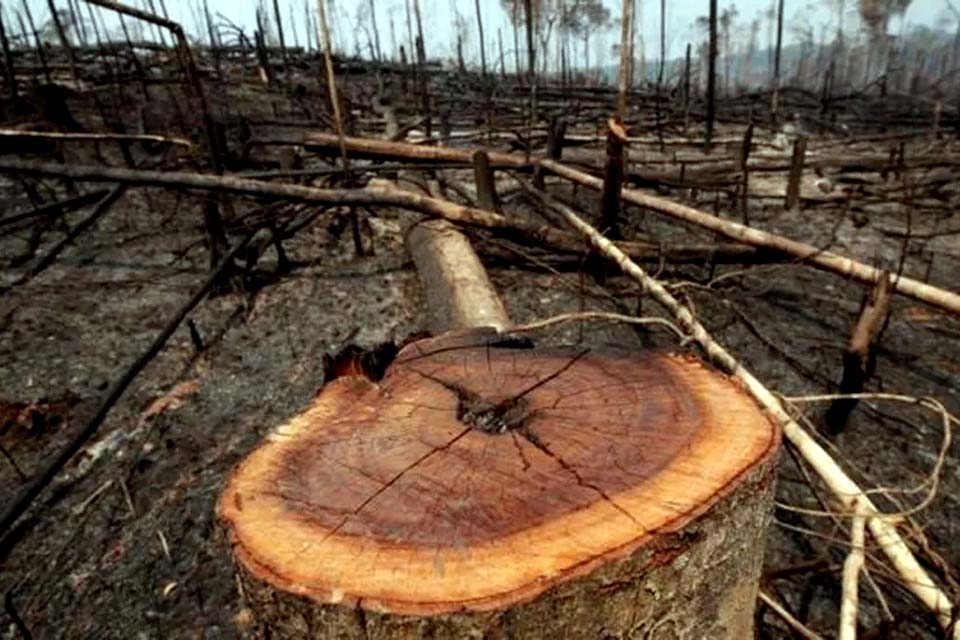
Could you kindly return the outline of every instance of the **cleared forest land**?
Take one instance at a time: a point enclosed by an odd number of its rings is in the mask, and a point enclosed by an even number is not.
[[[445,68],[422,57],[419,64],[377,63],[263,46],[192,48],[128,43],[41,50],[5,47],[6,88],[0,143],[0,432],[2,637],[259,638],[266,632],[245,602],[215,505],[230,473],[274,428],[299,412],[338,371],[336,354],[367,353],[364,367],[428,331],[432,312],[405,244],[409,230],[425,217],[449,219],[469,238],[512,322],[519,326],[572,313],[529,334],[539,345],[690,353],[743,384],[745,370],[774,393],[759,405],[785,429],[755,617],[758,638],[788,638],[811,631],[833,638],[838,627],[852,530],[867,528],[857,619],[862,637],[943,638],[960,601],[960,465],[950,435],[960,411],[960,112],[928,92],[810,90],[787,86],[710,100],[688,81],[619,91],[582,77],[532,78]],[[802,436],[816,442],[882,513],[902,513],[884,525],[898,532],[920,575],[908,573],[869,534],[880,517],[837,493],[838,481],[809,459]],[[599,229],[642,269],[644,280],[576,223],[576,217]]]

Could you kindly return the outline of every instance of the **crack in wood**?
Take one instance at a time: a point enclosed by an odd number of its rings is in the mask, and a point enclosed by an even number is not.
[[[539,450],[551,458],[558,463],[560,467],[572,475],[576,481],[578,485],[591,490],[595,492],[618,511],[638,527],[643,528],[641,524],[627,511],[615,501],[601,488],[594,484],[585,481],[578,471],[562,457],[551,450],[529,427],[524,426],[517,430],[524,438]]]
[[[437,377],[429,373],[413,368],[414,372],[423,377],[442,386],[455,394],[458,399],[457,417],[459,421],[482,432],[490,434],[502,434],[512,430],[522,428],[534,414],[523,400],[528,394],[555,379],[571,368],[574,364],[590,352],[589,347],[580,351],[554,372],[539,380],[517,394],[496,403],[461,385]]]
[[[323,537],[321,543],[338,533],[351,517],[358,515],[368,505],[374,500],[394,485],[407,473],[435,454],[446,450],[471,431],[471,427],[467,427],[443,445],[435,447],[403,469],[396,474],[381,487],[366,499]]]

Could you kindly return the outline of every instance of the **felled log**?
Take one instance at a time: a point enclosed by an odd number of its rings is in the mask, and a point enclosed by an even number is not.
[[[735,639],[751,637],[764,534],[770,516],[778,430],[737,385],[689,357],[653,352],[543,348],[494,330],[473,329],[416,341],[403,348],[378,382],[361,375],[347,375],[328,383],[305,411],[279,427],[233,473],[219,503],[219,514],[228,532],[247,606],[271,638],[498,638],[701,637]],[[428,304],[445,304],[456,326],[491,324],[486,316],[470,318],[495,292],[464,288],[455,276],[433,277],[421,275]],[[429,245],[412,249],[433,271],[451,268],[479,283],[487,280],[466,246],[431,259]],[[442,230],[425,229],[431,243],[444,245]],[[492,324],[509,324],[505,314]]]
[[[69,164],[44,163],[0,158],[0,171],[56,177],[67,177],[80,181],[107,182],[218,191],[256,196],[280,197],[290,201],[342,206],[353,205],[396,206],[420,211],[464,224],[477,224],[493,228],[520,229],[534,237],[564,239],[565,234],[549,227],[506,220],[501,216],[398,189],[321,189],[300,185],[272,184],[265,181],[171,171],[147,171]],[[807,265],[864,283],[874,285],[883,272],[879,269],[815,246],[707,214],[692,207],[632,189],[623,189],[621,196],[623,200],[718,233],[735,241],[795,257]],[[901,275],[891,285],[892,291],[960,316],[960,294]],[[555,174],[594,189],[601,189],[602,180],[559,162],[541,158],[537,163]],[[401,145],[399,156],[404,157],[404,147],[420,148],[413,145]],[[367,141],[382,144],[399,145],[380,141]]]
[[[417,268],[427,302],[429,329],[435,333],[481,326],[493,327],[500,331],[509,325],[508,316],[483,267],[465,236],[450,223],[444,220],[428,220],[415,226],[408,235],[407,244]]]

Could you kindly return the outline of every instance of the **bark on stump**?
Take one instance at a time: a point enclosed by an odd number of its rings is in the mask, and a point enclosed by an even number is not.
[[[750,638],[765,530],[771,513],[774,463],[780,433],[740,387],[692,358],[664,353],[534,348],[505,340],[493,330],[468,330],[406,345],[378,383],[352,374],[327,384],[306,411],[279,427],[233,474],[218,506],[231,540],[246,601],[271,638],[721,638]]]

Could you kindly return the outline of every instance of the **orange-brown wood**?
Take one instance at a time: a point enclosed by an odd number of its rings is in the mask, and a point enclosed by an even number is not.
[[[238,559],[250,573],[282,590],[299,594],[321,603],[361,604],[367,609],[407,614],[426,614],[502,608],[531,599],[556,583],[587,573],[604,561],[628,554],[658,534],[679,529],[726,494],[746,472],[769,460],[778,446],[778,430],[740,388],[692,358],[664,353],[504,347],[473,334],[416,341],[403,349],[379,383],[353,374],[328,383],[305,412],[278,428],[234,473],[219,505]]]

